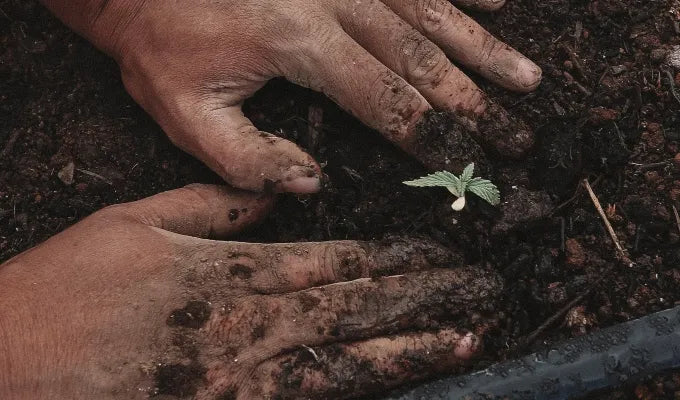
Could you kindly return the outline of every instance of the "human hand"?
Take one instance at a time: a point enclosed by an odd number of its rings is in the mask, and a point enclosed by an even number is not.
[[[541,71],[534,63],[498,40],[445,0],[375,0],[355,1],[319,0],[175,1],[111,0],[104,2],[88,0],[42,0],[64,20],[118,60],[121,67],[123,80],[132,97],[154,117],[175,144],[202,160],[233,186],[254,191],[314,192],[319,189],[320,168],[312,158],[293,143],[257,130],[241,111],[241,104],[273,77],[282,76],[291,81],[322,92],[371,127],[433,169],[461,169],[460,152],[473,158],[480,152],[476,144],[461,143],[461,138],[432,138],[449,134],[436,127],[429,133],[422,127],[425,113],[432,108],[454,112],[480,142],[506,156],[519,157],[534,143],[529,129],[486,98],[479,88],[446,57],[513,91],[528,92],[540,83]],[[489,10],[500,8],[505,0],[458,0],[457,4]]]
[[[386,245],[350,241],[284,244],[253,244],[192,238],[232,234],[261,218],[272,204],[269,198],[209,185],[195,185],[131,203],[109,207],[96,213],[58,235],[0,266],[0,399],[52,398],[87,399],[123,399],[146,398],[151,394],[202,399],[297,398],[348,398],[377,391],[452,368],[472,356],[480,347],[476,335],[459,333],[454,326],[468,315],[489,306],[501,289],[498,276],[481,268],[450,268],[461,264],[459,257],[436,245],[417,240],[399,241]]]

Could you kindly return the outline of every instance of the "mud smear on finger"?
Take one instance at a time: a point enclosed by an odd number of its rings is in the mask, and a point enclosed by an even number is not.
[[[273,375],[274,382],[271,386],[282,399],[307,397],[312,398],[335,399],[356,398],[360,396],[374,395],[407,381],[419,381],[443,371],[451,373],[462,371],[463,361],[455,357],[453,349],[456,345],[444,339],[424,345],[420,334],[409,334],[413,344],[391,352],[384,347],[380,349],[374,346],[398,346],[399,337],[390,337],[387,341],[344,343],[328,345],[320,348],[304,348],[273,361],[278,364]]]
[[[367,242],[363,244],[370,256],[378,267],[371,272],[371,277],[386,276],[435,268],[454,268],[464,265],[464,259],[461,254],[432,241],[411,237],[389,236],[379,243],[373,242]]]
[[[489,100],[486,112],[477,119],[477,130],[471,130],[471,134],[481,142],[485,144],[501,156],[507,158],[518,159],[525,156],[534,145],[534,135],[532,131],[525,122],[509,113],[501,105]]]
[[[453,113],[428,111],[418,123],[416,127],[415,141],[409,150],[424,166],[433,171],[447,170],[456,173],[460,173],[466,165],[472,162],[476,163],[477,171],[486,174],[489,170],[489,163],[482,148],[472,137],[461,123],[457,122]]]
[[[475,162],[478,171],[483,175],[488,175],[491,169],[483,147],[504,158],[517,159],[524,157],[531,149],[535,142],[533,132],[524,121],[511,115],[500,105],[492,101],[488,101],[488,105],[484,114],[478,117],[459,115],[448,112],[427,111],[416,127],[416,138],[410,152],[430,170],[446,170],[458,173],[471,162]]]
[[[176,364],[170,364],[162,365],[158,367],[155,374],[156,388],[158,394],[174,396],[178,397],[193,396],[197,392],[199,384],[203,381],[206,370],[203,366],[194,363],[188,365]]]

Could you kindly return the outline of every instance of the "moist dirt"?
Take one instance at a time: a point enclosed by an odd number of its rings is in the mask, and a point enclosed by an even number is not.
[[[320,241],[342,239],[379,240],[394,236],[409,236],[433,240],[464,255],[466,263],[485,264],[498,270],[505,279],[503,299],[487,316],[486,354],[468,368],[479,369],[552,343],[677,305],[680,299],[680,228],[672,209],[680,207],[680,95],[680,72],[664,62],[673,47],[680,44],[680,3],[676,0],[509,0],[503,10],[492,15],[472,13],[484,26],[539,64],[545,78],[536,92],[523,95],[512,94],[475,77],[489,96],[536,132],[536,143],[523,162],[511,161],[491,152],[480,166],[488,164],[515,216],[532,215],[519,221],[471,197],[467,210],[454,214],[449,206],[453,198],[444,190],[411,188],[400,183],[427,173],[421,165],[365,127],[322,96],[278,80],[270,83],[245,105],[245,112],[259,128],[296,141],[320,162],[328,179],[323,192],[313,196],[282,196],[268,221],[239,239],[264,242]],[[220,180],[200,163],[175,148],[156,125],[125,93],[116,65],[52,17],[36,1],[0,0],[0,263],[37,244],[106,205],[133,200],[195,182],[214,183]],[[596,396],[600,399],[654,399],[680,396],[680,373],[673,372]],[[619,265],[612,243],[586,191],[578,183],[588,178],[621,242],[635,263],[633,267]],[[573,299],[589,289],[590,293],[526,346],[524,340]],[[195,370],[186,370],[186,380],[168,380],[167,392],[192,393]],[[474,155],[480,154],[476,144],[466,141]],[[614,265],[606,280],[597,280]],[[461,152],[460,165],[468,161]]]

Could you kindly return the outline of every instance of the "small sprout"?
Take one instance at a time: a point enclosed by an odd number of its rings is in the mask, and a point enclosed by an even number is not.
[[[459,177],[447,171],[440,171],[415,180],[402,182],[408,186],[423,187],[445,187],[458,198],[453,202],[452,207],[455,211],[459,211],[463,209],[465,205],[465,193],[469,191],[492,205],[497,206],[500,202],[500,194],[498,188],[489,180],[477,177],[473,178],[474,167],[474,163],[470,163],[463,171]]]

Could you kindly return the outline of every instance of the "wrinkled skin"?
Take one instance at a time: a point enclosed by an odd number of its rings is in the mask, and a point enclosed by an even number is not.
[[[144,399],[156,393],[173,398],[221,399],[304,398],[349,398],[381,390],[452,368],[480,351],[478,336],[455,329],[455,320],[490,306],[501,289],[498,276],[479,267],[460,267],[460,258],[435,244],[416,240],[395,241],[391,244],[343,242],[280,244],[254,244],[193,238],[231,235],[261,218],[272,204],[269,198],[209,185],[194,185],[136,202],[105,208],[49,240],[0,266],[0,399]]]
[[[172,141],[207,164],[233,186],[253,191],[273,190],[306,193],[319,190],[321,170],[312,157],[290,142],[257,130],[242,113],[241,104],[273,77],[281,77],[326,94],[331,99],[428,166],[448,165],[447,158],[455,158],[453,146],[430,155],[416,144],[430,141],[418,137],[417,126],[429,109],[453,112],[482,144],[505,156],[521,157],[532,144],[531,133],[523,123],[512,120],[502,108],[491,104],[482,92],[456,65],[461,65],[512,91],[528,92],[540,83],[541,71],[534,63],[498,40],[446,0],[213,0],[209,1],[127,0],[43,0],[58,16],[118,61],[127,90],[161,125]],[[491,11],[503,6],[505,0],[457,0],[458,5]]]

